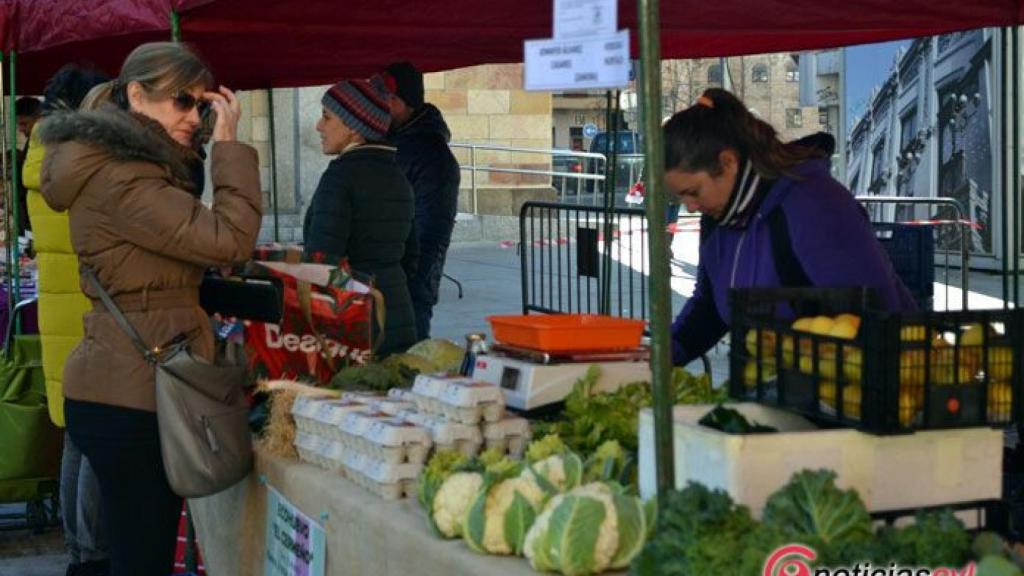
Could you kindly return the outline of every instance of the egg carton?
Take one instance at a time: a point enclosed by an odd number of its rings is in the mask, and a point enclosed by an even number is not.
[[[343,463],[340,457],[342,449],[339,443],[309,433],[298,433],[294,443],[301,460],[331,471],[340,471],[343,467]]]
[[[392,419],[395,416],[380,412],[369,411],[365,412],[351,412],[345,415],[339,428],[341,435],[341,443],[346,449],[361,452],[367,452],[370,446],[364,435],[368,429],[373,423]]]
[[[441,375],[428,375],[420,374],[415,378],[411,393],[419,411],[434,414],[443,414],[443,409],[439,398],[446,385],[456,377],[448,377]]]
[[[417,405],[413,399],[390,394],[388,396],[373,400],[369,405],[376,411],[386,413],[392,415],[397,415],[404,411],[416,409]],[[392,390],[394,393],[396,390]]]
[[[479,424],[483,422],[493,423],[501,420],[505,413],[505,400],[503,391],[497,386],[488,383],[471,381],[467,379],[460,379],[448,383],[438,398],[441,403],[442,412],[447,419],[467,424]]]
[[[501,419],[505,412],[505,399],[502,390],[495,385],[483,382],[477,382],[469,378],[458,376],[430,375],[417,375],[412,391],[419,411],[440,415],[448,419],[467,424],[478,424],[482,421],[495,422]]]
[[[349,391],[341,393],[341,399],[359,401],[365,403],[370,403],[380,398],[384,397],[384,395],[378,392],[372,391]]]
[[[340,442],[344,439],[340,427],[346,415],[353,412],[373,412],[371,405],[355,400],[341,399],[343,400],[332,400],[318,403],[313,418],[315,422],[314,432],[323,437]]]
[[[345,455],[344,464],[347,476],[357,484],[385,499],[394,500],[414,495],[416,491],[417,480],[423,468],[423,464],[394,464],[372,458],[368,455],[355,452],[350,452]]]
[[[320,454],[326,465],[324,467],[331,471],[339,473],[343,476],[347,476],[347,472],[345,466],[345,457],[348,451],[340,442],[332,441],[322,447]]]
[[[497,422],[482,424],[482,435],[487,449],[495,449],[515,459],[521,459],[532,435],[528,420],[518,417],[506,417]]]
[[[319,426],[315,416],[317,412],[319,404],[333,398],[299,395],[294,399],[291,409],[291,413],[296,423],[296,428],[298,432],[311,433],[317,433]]]
[[[400,464],[404,463],[421,464],[425,461],[432,444],[430,433],[426,428],[411,423],[398,418],[376,421],[370,424],[363,433],[363,452],[375,459],[384,461],[391,464]]]

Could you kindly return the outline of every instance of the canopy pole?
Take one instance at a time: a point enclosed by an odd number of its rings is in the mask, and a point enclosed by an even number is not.
[[[1008,124],[1011,93],[1009,78],[1010,62],[1010,27],[1005,27],[1000,30],[999,54],[1000,58],[999,75],[1000,96],[999,103],[1000,148],[1001,202],[1001,247],[1002,251],[1001,266],[1002,302],[1004,310],[1010,307],[1010,262],[1014,252],[1011,245],[1010,221],[1012,176],[1009,165],[1010,151],[1010,133]]]
[[[19,216],[20,212],[18,186],[20,176],[18,161],[16,109],[15,105],[17,97],[15,80],[16,76],[16,51],[12,49],[9,53],[9,86],[8,134],[10,145],[10,192],[7,218],[11,224],[9,228],[11,235],[8,239],[10,247],[10,259],[7,270],[10,276],[11,290],[10,300],[14,305],[21,300],[19,263],[20,253],[19,238],[20,234],[19,225]],[[14,317],[15,334],[20,334],[21,330],[20,318]]]
[[[669,260],[665,227],[666,200],[663,186],[664,160],[660,122],[661,100],[659,0],[638,0],[639,45],[641,54],[639,76],[642,89],[641,115],[644,135],[646,206],[648,224],[649,260],[648,264],[651,310],[651,358],[656,474],[659,499],[663,505],[668,492],[675,488],[672,414],[674,394],[671,375],[672,365],[669,333],[672,315]]]
[[[181,31],[179,14],[174,10],[170,10],[170,26],[171,38],[173,42],[181,42]]]
[[[11,194],[5,178],[0,184],[0,189],[4,196],[3,228],[5,236],[4,250],[8,266],[5,267],[4,281],[7,297],[5,304],[8,312],[8,318],[13,314],[14,304],[14,297],[12,279],[9,264],[12,260],[11,240],[12,236],[10,206],[10,200]],[[0,119],[2,119],[6,110],[3,97],[4,75],[3,63],[6,56],[5,52],[0,52]],[[3,169],[3,173],[7,174],[7,163],[8,159],[7,150],[7,136],[4,132],[0,137],[0,165]]]
[[[278,183],[276,157],[276,135],[273,91],[273,87],[267,90],[268,103],[269,125],[269,136],[270,140],[269,144],[271,183],[271,197],[273,208],[274,238],[274,242],[280,242],[279,221],[278,190]]]
[[[1013,118],[1011,124],[1013,132],[1009,150],[1011,159],[1012,189],[1014,195],[1012,203],[1014,208],[1013,219],[1013,268],[1014,272],[1013,281],[1013,295],[1014,307],[1019,307],[1021,298],[1020,291],[1021,261],[1021,167],[1020,144],[1020,115],[1021,111],[1019,98],[1020,88],[1020,59],[1019,26],[1013,26],[1011,30],[1012,39],[1010,60],[1011,66],[1012,87],[1011,98]]]

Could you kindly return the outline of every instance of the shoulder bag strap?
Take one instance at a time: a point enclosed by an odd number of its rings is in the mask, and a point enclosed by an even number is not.
[[[158,360],[157,354],[147,346],[135,328],[127,319],[100,283],[94,271],[91,267],[84,267],[87,276],[107,310],[114,318],[123,331],[128,335],[137,349],[148,363],[152,364],[156,364]]]

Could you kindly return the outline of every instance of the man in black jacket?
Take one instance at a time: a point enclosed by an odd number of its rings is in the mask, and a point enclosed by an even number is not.
[[[432,310],[437,301],[446,256],[455,222],[460,178],[460,168],[448,145],[451,135],[440,111],[434,106],[424,102],[423,74],[407,61],[389,65],[382,76],[390,94],[388,102],[393,124],[387,138],[397,149],[397,163],[413,188],[415,199],[415,230],[419,246],[419,257],[416,272],[408,281],[415,313],[418,339],[429,339]]]

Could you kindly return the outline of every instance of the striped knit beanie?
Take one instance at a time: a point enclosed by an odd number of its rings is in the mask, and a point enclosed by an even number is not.
[[[340,81],[327,90],[322,99],[323,106],[336,115],[350,128],[363,136],[369,141],[377,141],[384,140],[390,125],[391,119],[385,95],[367,80],[358,79]]]

